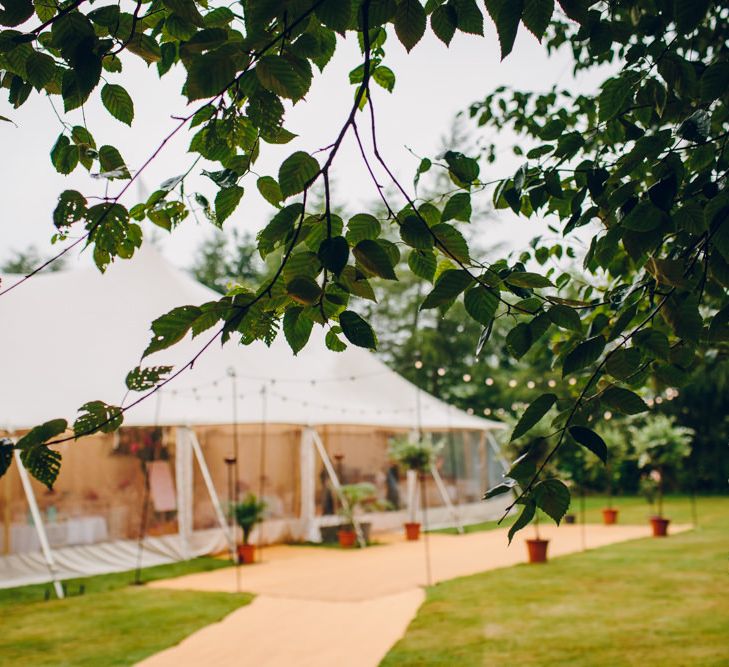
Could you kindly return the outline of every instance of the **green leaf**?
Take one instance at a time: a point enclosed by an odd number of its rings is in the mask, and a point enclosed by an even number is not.
[[[408,265],[410,269],[415,275],[432,283],[434,277],[437,265],[435,254],[431,251],[423,251],[414,249],[408,254]]]
[[[128,179],[131,177],[123,159],[119,151],[115,147],[108,145],[102,145],[99,149],[98,156],[102,175],[109,180],[117,179]]]
[[[510,545],[516,533],[528,525],[534,517],[536,510],[536,505],[534,501],[528,498],[525,503],[522,512],[508,531],[508,541]],[[510,0],[504,0],[507,2]]]
[[[627,349],[623,348],[615,350],[607,359],[606,364],[606,369],[609,374],[618,379],[622,380],[626,380],[633,375],[636,374],[640,367],[641,357],[641,352],[637,349],[633,347]]]
[[[546,479],[536,484],[533,489],[533,496],[538,507],[553,519],[558,525],[569,507],[570,503],[570,493],[568,487],[561,481],[557,479]]]
[[[603,439],[595,432],[588,428],[580,426],[571,426],[568,431],[577,443],[585,447],[599,458],[605,464],[607,463],[608,451],[607,446]]]
[[[606,121],[614,117],[622,111],[628,104],[632,96],[634,83],[632,79],[627,77],[614,77],[609,79],[603,84],[602,89],[598,97],[599,113],[599,117],[600,121]]]
[[[335,352],[341,352],[347,349],[346,344],[340,340],[334,330],[328,330],[325,336],[325,343],[327,348]],[[341,327],[335,327],[336,331],[341,331]]]
[[[472,211],[471,202],[471,197],[469,193],[457,193],[450,198],[444,207],[441,219],[441,222],[445,222],[451,219],[454,219],[466,222],[470,220]]]
[[[322,293],[320,285],[312,278],[308,276],[297,276],[290,281],[286,286],[287,293],[297,302],[304,305],[312,305],[318,301],[321,297]]]
[[[510,441],[520,438],[535,426],[554,405],[557,400],[557,395],[550,393],[545,393],[540,396],[529,405],[519,420],[514,429],[511,436]]]
[[[56,69],[54,61],[52,57],[46,54],[34,51],[28,57],[25,62],[25,66],[28,82],[38,89],[42,88],[54,78]]]
[[[0,438],[0,477],[4,476],[12,464],[14,448],[15,448],[14,444],[8,438]]]
[[[420,250],[430,250],[434,245],[434,240],[433,235],[428,227],[422,219],[416,215],[410,215],[405,218],[400,227],[400,235],[402,239],[407,245]]]
[[[398,4],[394,19],[394,25],[396,33],[400,41],[408,52],[419,42],[425,32],[426,22],[426,15],[423,7],[418,0],[400,0]]]
[[[332,272],[338,276],[347,264],[349,256],[349,245],[346,239],[340,235],[335,237],[324,239],[318,251],[318,256],[324,267]]]
[[[190,101],[197,99],[208,98],[216,96],[224,90],[234,81],[236,74],[236,67],[232,58],[227,53],[213,52],[195,56],[191,61],[185,86],[185,93]]]
[[[398,280],[394,270],[394,265],[388,253],[380,242],[375,240],[365,239],[357,244],[353,249],[353,253],[359,265],[370,274],[391,280]]]
[[[462,234],[454,227],[446,223],[441,223],[432,227],[431,230],[437,239],[437,248],[445,255],[456,260],[467,264],[470,260],[468,245]]]
[[[452,0],[455,7],[458,20],[458,29],[469,34],[483,35],[483,16],[475,1],[476,0]]]
[[[281,191],[285,198],[302,192],[313,183],[319,173],[320,167],[316,159],[305,152],[301,151],[297,151],[290,156],[281,164],[278,175],[278,179]]]
[[[702,22],[706,15],[711,4],[711,0],[674,0],[674,16],[679,33],[683,33],[690,32]]]
[[[530,327],[526,322],[521,322],[511,329],[506,336],[506,343],[507,347],[513,356],[518,359],[524,356],[532,346],[533,342],[532,332]]]
[[[256,75],[263,87],[279,96],[294,100],[299,100],[306,94],[310,86],[311,78],[295,68],[289,60],[282,56],[276,55],[266,55],[260,59],[255,69]]]
[[[343,332],[348,341],[357,346],[372,349],[377,348],[377,340],[374,332],[370,325],[354,311],[346,310],[339,315],[339,322]]]
[[[244,193],[244,188],[236,185],[224,188],[218,191],[215,198],[215,213],[218,226],[220,226],[234,211],[238,205]]]
[[[477,179],[480,173],[480,169],[477,161],[462,154],[462,153],[448,150],[443,156],[449,168],[451,175],[455,177],[456,181],[468,185]]]
[[[257,179],[257,187],[264,199],[274,206],[279,207],[284,197],[279,186],[277,181],[273,178],[269,176],[263,176]]]
[[[351,245],[355,245],[364,239],[373,240],[378,238],[381,232],[381,226],[379,221],[373,215],[362,213],[353,216],[348,222],[347,227],[346,238]]]
[[[498,294],[494,291],[481,285],[475,285],[467,290],[464,296],[464,305],[467,312],[474,320],[486,327],[491,324],[499,304],[499,299]]]
[[[153,321],[151,328],[153,335],[152,339],[142,355],[143,358],[153,353],[167,348],[184,338],[192,325],[193,321],[203,313],[197,306],[183,306],[175,308]]]
[[[503,60],[512,50],[524,9],[524,0],[485,0],[486,8],[496,26],[501,49],[501,59]]]
[[[450,303],[473,282],[473,278],[465,271],[458,269],[451,269],[443,272],[436,281],[434,288],[426,297],[420,306],[420,310],[435,308]]]
[[[664,333],[655,329],[651,328],[638,331],[633,337],[633,344],[637,347],[654,357],[665,360],[669,359],[670,345],[668,339]]]
[[[602,335],[598,335],[581,343],[568,354],[565,356],[562,366],[562,377],[580,370],[592,364],[598,360],[604,349],[606,340]]]
[[[512,286],[528,288],[535,288],[554,287],[553,283],[545,277],[539,274],[527,272],[520,272],[514,271],[506,278],[506,282]]]
[[[324,25],[333,30],[343,34],[349,26],[352,16],[352,4],[351,0],[325,0],[316,6],[315,11],[316,15]]]
[[[653,230],[660,226],[666,219],[666,214],[651,203],[649,202],[642,202],[636,206],[632,210],[621,222],[621,226],[632,231],[644,232]]]
[[[430,18],[431,28],[436,36],[448,47],[456,31],[458,20],[458,16],[454,7],[450,4],[445,4],[437,7],[432,13]]]
[[[483,495],[482,500],[487,500],[493,497],[507,493],[511,492],[516,484],[516,480],[509,478],[505,478],[503,482],[490,489]]]
[[[573,331],[577,333],[582,333],[582,323],[578,313],[574,308],[559,304],[551,306],[547,312],[548,317],[554,324],[563,329]]]
[[[120,407],[107,404],[102,401],[92,401],[82,405],[79,409],[80,414],[74,423],[73,429],[75,437],[77,438],[101,431],[103,433],[110,433],[118,429],[123,422],[124,416],[122,409]]]
[[[707,68],[703,73],[700,80],[700,97],[702,102],[706,103],[711,102],[725,94],[729,85],[729,62],[722,61],[714,63]]]
[[[389,92],[394,90],[396,79],[394,72],[389,68],[383,65],[381,65],[376,67],[372,73],[372,78],[376,83]]]
[[[169,374],[173,368],[172,366],[163,366],[145,367],[137,366],[127,374],[125,382],[127,387],[130,391],[138,391],[136,392],[146,391],[153,388]]]
[[[303,315],[303,309],[299,307],[288,308],[283,317],[283,328],[285,337],[295,356],[308,343],[313,326],[313,321],[309,318]]]
[[[20,450],[32,448],[41,445],[62,434],[67,428],[69,423],[64,419],[53,419],[33,428],[17,441],[15,447]]]
[[[49,448],[44,445],[40,445],[22,450],[20,457],[23,464],[30,474],[45,485],[48,489],[52,489],[55,482],[60,471],[62,455],[58,452]]]
[[[525,0],[523,14],[521,19],[525,27],[540,41],[544,35],[548,25],[554,12],[554,0]]]
[[[631,391],[620,387],[609,387],[602,395],[603,402],[611,408],[625,414],[638,414],[648,410],[648,406],[638,395]]]
[[[105,84],[101,91],[101,98],[104,105],[111,115],[122,122],[131,126],[134,116],[134,108],[132,99],[127,92],[122,86],[114,84]]]

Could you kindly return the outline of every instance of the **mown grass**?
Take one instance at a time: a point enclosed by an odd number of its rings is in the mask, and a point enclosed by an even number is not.
[[[591,667],[652,666],[689,666],[714,667],[729,665],[729,608],[726,595],[726,557],[729,552],[729,498],[700,498],[698,502],[699,529],[665,538],[637,540],[553,560],[546,565],[523,565],[442,583],[429,589],[426,601],[406,633],[385,658],[382,666],[435,665],[480,666],[506,664],[525,666],[582,665]],[[642,499],[621,498],[614,503],[621,510],[620,523],[642,523],[651,512]],[[688,498],[668,498],[664,513],[678,523],[690,523],[692,514]],[[586,502],[587,521],[597,521],[605,499],[593,498]]]
[[[131,585],[135,573],[127,572],[67,581],[68,591],[75,594],[82,583],[85,588],[85,595],[73,595],[63,600],[52,599],[44,601],[46,586],[31,586],[0,591],[0,613],[2,617],[2,631],[0,635],[0,664],[18,667],[113,667],[131,665],[146,657],[177,643],[193,632],[222,618],[239,607],[249,603],[253,596],[246,594],[208,593],[154,589]],[[141,577],[144,582],[228,566],[225,561],[211,558],[201,558],[185,562],[144,569]]]

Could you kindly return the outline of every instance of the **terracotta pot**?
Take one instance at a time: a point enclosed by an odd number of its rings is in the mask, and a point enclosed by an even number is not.
[[[668,534],[668,526],[671,520],[660,517],[655,516],[650,518],[653,534],[654,537],[666,537]]]
[[[409,541],[416,541],[419,539],[420,531],[421,524],[416,522],[406,522],[404,525],[405,528],[406,538]]]
[[[348,529],[343,530],[339,530],[337,534],[340,546],[344,548],[351,548],[355,545],[356,541],[356,534],[354,530]]]
[[[527,539],[526,541],[528,550],[529,560],[530,563],[543,563],[547,561],[547,554],[548,540],[538,539]]]
[[[611,508],[606,508],[602,510],[603,522],[606,525],[613,525],[617,523],[618,510]]]
[[[576,516],[573,514],[565,514],[564,518],[564,522],[567,524],[575,524],[576,520]]]
[[[255,545],[249,544],[238,544],[237,547],[238,562],[242,564],[251,564],[255,562]]]

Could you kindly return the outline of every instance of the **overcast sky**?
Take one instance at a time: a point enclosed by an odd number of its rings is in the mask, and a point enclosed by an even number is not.
[[[374,95],[382,151],[398,176],[409,184],[418,161],[405,147],[422,156],[434,156],[457,113],[502,83],[525,89],[546,90],[557,82],[582,89],[595,88],[595,77],[571,83],[571,59],[566,51],[548,60],[542,46],[522,28],[511,56],[502,64],[495,32],[488,18],[485,38],[458,33],[448,49],[430,33],[408,55],[392,35],[386,44],[386,63],[395,71],[398,80],[392,95],[375,86]],[[0,123],[3,157],[0,167],[2,202],[0,260],[33,243],[44,254],[51,254],[50,238],[54,231],[50,216],[60,191],[72,187],[88,195],[104,195],[105,183],[90,178],[81,166],[68,178],[57,174],[50,163],[49,151],[62,127],[47,97],[34,94],[19,111],[9,107],[5,95],[0,113],[14,120],[16,124]],[[190,112],[180,93],[182,70],[158,80],[155,67],[149,69],[137,58],[127,58],[123,75],[106,75],[109,81],[123,84],[134,97],[136,116],[131,129],[111,117],[95,98],[85,107],[87,125],[99,144],[110,143],[117,146],[133,171],[143,163],[177,123],[172,117]],[[354,89],[348,82],[348,73],[362,58],[352,39],[339,42],[337,52],[324,74],[316,76],[308,97],[289,111],[286,127],[300,136],[286,146],[264,146],[264,155],[255,166],[257,173],[276,175],[279,163],[294,150],[314,151],[332,143],[345,119],[352,101]],[[335,164],[336,194],[352,213],[377,197],[351,137],[343,146]],[[164,150],[122,201],[131,207],[141,193],[154,191],[162,181],[185,171],[193,160],[186,151],[191,135],[181,132]],[[189,266],[199,241],[212,233],[212,225],[189,218],[170,235],[160,229],[156,236],[165,255],[178,266]],[[504,241],[512,245],[523,243],[541,230],[539,223],[504,216],[499,220],[486,220],[476,232],[484,247]],[[243,182],[247,193],[235,214],[225,224],[227,229],[258,231],[275,211],[257,195],[254,175]],[[521,162],[509,152],[510,138],[504,135],[497,140],[502,147],[496,165],[482,165],[482,177],[488,180],[511,174]],[[215,194],[211,183],[197,169],[186,190]],[[69,113],[71,124],[81,124],[81,111]],[[121,189],[120,181],[109,184],[109,195]]]

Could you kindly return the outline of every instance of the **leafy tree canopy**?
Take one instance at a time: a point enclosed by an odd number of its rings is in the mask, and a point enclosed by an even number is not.
[[[161,77],[181,67],[185,74],[183,92],[194,106],[170,134],[190,132],[191,167],[161,183],[152,196],[128,208],[120,200],[149,162],[132,171],[118,146],[96,144],[92,128],[68,124],[51,150],[52,165],[63,175],[84,168],[119,186],[117,193],[97,202],[72,189],[61,193],[53,217],[59,241],[74,235],[91,247],[102,272],[114,258],[130,259],[143,240],[140,222],[146,218],[170,232],[188,213],[184,181],[199,162],[219,190],[212,201],[198,195],[196,203],[216,226],[223,226],[254,188],[276,209],[256,239],[258,252],[277,266],[257,287],[237,286],[220,299],[199,306],[182,305],[152,323],[153,337],[144,355],[170,347],[189,333],[227,340],[271,342],[281,328],[295,353],[306,344],[314,324],[328,328],[327,346],[335,352],[350,344],[374,349],[378,341],[359,301],[374,301],[373,283],[397,280],[403,254],[410,272],[425,282],[419,309],[444,312],[458,302],[482,330],[474,349],[487,350],[497,322],[507,322],[506,349],[518,360],[536,346],[547,349],[563,382],[533,400],[515,429],[522,438],[552,410],[551,431],[537,454],[529,450],[515,463],[506,482],[487,495],[516,489],[522,512],[510,534],[525,526],[540,508],[559,522],[570,501],[563,482],[541,475],[559,448],[580,446],[601,457],[606,445],[595,429],[604,410],[635,415],[648,409],[639,391],[648,384],[680,386],[701,357],[726,354],[729,280],[728,99],[728,3],[716,0],[434,0],[244,0],[229,6],[198,0],[138,0],[126,6],[71,0],[61,3],[5,0],[0,16],[0,69],[10,105],[18,109],[35,90],[60,99],[66,112],[82,106],[94,94],[120,123],[133,123],[136,103],[124,89],[123,54],[131,54],[156,67]],[[449,174],[448,188],[433,198],[416,197],[416,188],[397,180],[379,150],[373,85],[391,91],[396,75],[385,63],[388,38],[413,50],[428,29],[447,45],[462,33],[482,34],[486,14],[496,25],[503,58],[511,52],[518,30],[529,30],[550,49],[572,48],[576,70],[611,64],[596,95],[576,95],[558,88],[544,94],[500,88],[469,109],[476,127],[517,132],[524,161],[514,175],[488,182],[482,178],[482,159],[451,148],[421,161],[414,179],[433,169]],[[285,122],[288,105],[304,101],[315,69],[325,72],[344,33],[357,33],[363,60],[350,74],[355,99],[327,148],[314,154],[294,150],[270,176],[252,172],[267,144],[285,144],[293,137]],[[551,244],[537,238],[521,255],[484,260],[461,231],[472,215],[474,195],[488,189],[496,207],[527,217],[544,216],[562,240]],[[31,472],[51,485],[61,459],[47,444],[120,426],[126,408],[92,401],[82,407],[69,437],[65,420],[52,420],[33,429],[16,444]],[[329,183],[345,136],[354,136],[386,214],[365,210],[344,219],[336,214]],[[149,395],[184,369],[138,368],[128,378],[129,389]],[[552,265],[550,259],[564,254],[582,258],[586,281]],[[587,227],[592,239],[584,256],[574,249],[575,231]],[[324,199],[313,206],[310,189],[321,183]]]

